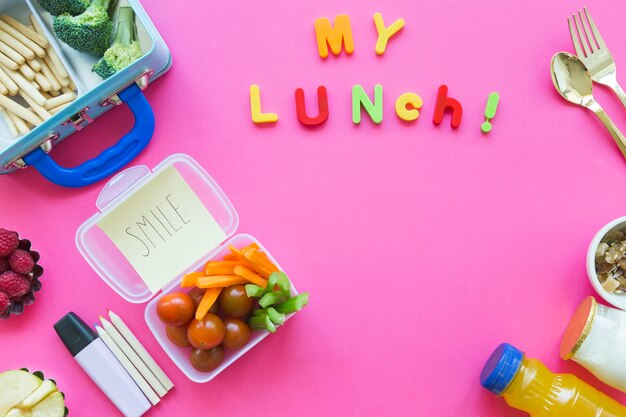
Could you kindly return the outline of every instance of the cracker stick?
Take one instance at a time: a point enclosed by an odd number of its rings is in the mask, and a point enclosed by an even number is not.
[[[47,48],[49,44],[48,40],[35,31],[29,28],[25,25],[10,16],[6,15],[2,15],[0,18],[2,21],[9,25],[17,31],[18,31],[31,40],[43,48]]]
[[[48,56],[52,62],[57,71],[62,78],[70,78],[69,74],[51,44],[50,44],[47,49]],[[43,29],[39,24],[34,15],[30,15],[30,19],[35,29],[40,35],[45,36],[45,33]]]
[[[9,47],[19,54],[24,58],[28,59],[32,59],[35,57],[35,53],[30,49],[18,41],[9,34],[1,30],[0,31],[0,40]]]
[[[42,73],[49,81],[52,85],[52,90],[58,91],[61,90],[62,86],[59,82],[56,76],[54,75],[45,59],[44,60],[42,67]],[[69,85],[69,80],[68,83]]]
[[[22,75],[26,78],[31,81],[35,79],[35,72],[26,64],[22,64],[19,68],[20,71]]]
[[[45,109],[41,106],[36,103],[28,94],[24,94],[22,91],[21,94],[20,94],[24,100],[28,103],[33,111],[40,117],[44,120],[46,120],[53,116]]]
[[[0,106],[13,113],[21,118],[30,122],[37,126],[44,122],[36,115],[30,111],[6,96],[0,95]]]
[[[67,104],[64,104],[49,110],[49,112],[51,115],[55,115],[56,114],[62,110],[69,105],[69,103],[65,103]]]
[[[12,121],[15,125],[19,133],[19,135],[24,135],[29,134],[30,130],[24,121],[24,120],[12,112],[8,111],[7,113],[12,120]]]
[[[44,108],[48,110],[59,106],[62,104],[68,103],[75,100],[76,98],[76,94],[72,92],[73,93],[66,93],[54,98],[47,100],[43,106],[44,106]]]
[[[4,71],[2,66],[0,66],[0,81],[9,91],[10,95],[14,96],[15,95],[16,95],[19,89],[17,85],[8,75],[5,71]]]
[[[4,67],[3,69],[8,75],[23,91],[29,95],[39,104],[43,106],[47,102],[44,96],[32,85],[30,81],[26,79],[20,74],[16,72],[8,70]]]
[[[15,62],[19,65],[23,64],[26,60],[24,57],[8,45],[5,43],[0,41],[0,51],[13,61]]]
[[[49,79],[40,73],[36,73],[35,76],[35,80],[42,90],[47,92],[53,90],[54,88],[53,84],[51,83]]]
[[[8,68],[12,70],[17,70],[19,69],[19,65],[14,61],[4,54],[5,53],[0,52],[0,62]]]
[[[29,66],[34,70],[32,71],[41,72],[41,68],[42,69],[40,61],[36,58],[37,59],[30,60],[27,62]]]
[[[0,94],[5,95],[9,94],[9,92],[7,88],[4,84],[0,82]]]
[[[44,71],[43,66],[45,66],[47,70],[52,74],[44,74],[54,83],[51,77],[54,77],[59,84],[63,87],[67,87],[71,84],[69,78],[65,78],[60,75],[49,57],[50,56],[46,56],[43,61],[42,71]]]
[[[41,92],[41,87],[36,81],[32,80],[33,81],[28,80],[32,87],[36,90],[40,92]]]
[[[42,57],[46,54],[45,50],[26,36],[9,25],[5,21],[0,20],[0,29],[12,37],[17,41],[22,44],[36,54],[37,56]]]
[[[7,111],[2,108],[0,108],[0,113],[2,113],[3,117],[8,128],[11,133],[14,137],[16,137],[20,134],[13,120]]]

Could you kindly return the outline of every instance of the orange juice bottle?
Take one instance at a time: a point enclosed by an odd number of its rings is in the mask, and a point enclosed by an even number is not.
[[[525,411],[533,417],[626,417],[626,408],[614,400],[573,375],[565,374],[554,374],[538,360],[526,358],[523,352],[511,345],[504,343],[497,347],[485,365],[480,377],[481,385],[493,393],[504,398],[509,406]]]

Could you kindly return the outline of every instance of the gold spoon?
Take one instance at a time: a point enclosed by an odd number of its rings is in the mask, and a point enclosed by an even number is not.
[[[564,99],[570,102],[587,108],[595,113],[613,137],[625,159],[626,159],[626,139],[592,95],[593,85],[591,76],[584,64],[575,56],[566,52],[559,52],[552,57],[551,66],[551,74],[553,83],[556,89]]]

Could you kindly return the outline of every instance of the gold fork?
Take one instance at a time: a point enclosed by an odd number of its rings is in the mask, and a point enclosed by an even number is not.
[[[610,88],[618,97],[626,109],[626,94],[619,85],[616,76],[616,66],[613,58],[602,38],[589,12],[584,8],[584,17],[582,12],[578,10],[578,20],[575,13],[568,20],[568,24],[571,37],[577,55],[587,68],[593,80]]]

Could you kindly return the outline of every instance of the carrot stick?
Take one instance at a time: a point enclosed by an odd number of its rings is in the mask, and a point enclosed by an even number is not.
[[[235,261],[210,261],[206,264],[204,272],[206,276],[215,275],[234,275],[234,268],[242,263]]]
[[[271,272],[279,272],[278,268],[270,261],[266,254],[256,249],[252,248],[244,248],[242,251],[246,259],[258,265],[264,269]]]
[[[195,316],[197,321],[201,321],[215,302],[217,299],[222,289],[223,288],[208,288],[205,292],[200,302]]]
[[[197,279],[196,286],[200,288],[221,288],[230,286],[235,285],[243,284],[247,284],[249,281],[241,277],[234,275],[216,275],[214,276],[204,276]]]
[[[205,277],[204,272],[199,271],[197,272],[193,272],[185,275],[181,283],[181,287],[184,288],[192,287],[196,286],[197,282],[197,280],[201,277]]]
[[[232,261],[237,259],[237,256],[235,254],[232,253],[224,255],[223,260],[226,261]]]
[[[234,268],[235,275],[242,277],[246,279],[252,283],[257,285],[263,288],[266,288],[269,282],[263,278],[259,275],[250,270],[244,266],[239,265]]]

